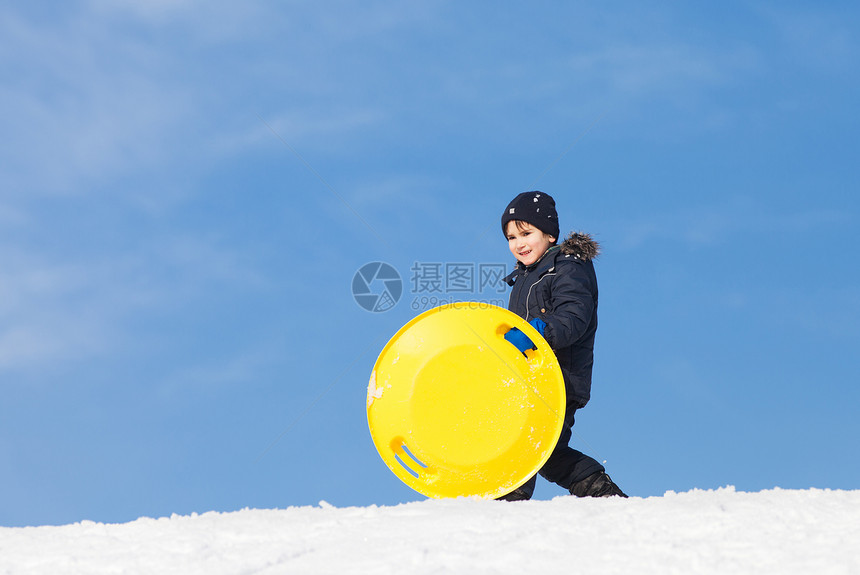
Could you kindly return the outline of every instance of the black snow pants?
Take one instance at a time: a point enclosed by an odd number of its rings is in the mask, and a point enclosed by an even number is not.
[[[577,482],[605,469],[598,461],[568,446],[572,434],[572,430],[575,420],[574,416],[576,409],[570,405],[566,411],[564,425],[556,446],[544,466],[539,470],[539,474],[546,479],[568,490]],[[518,488],[500,499],[505,500],[521,500],[530,499],[534,493],[537,476],[535,475]]]

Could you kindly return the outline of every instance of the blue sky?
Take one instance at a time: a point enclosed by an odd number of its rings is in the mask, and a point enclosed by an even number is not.
[[[860,488],[857,417],[860,329],[858,118],[860,10],[852,3],[634,3],[537,2],[519,6],[482,2],[109,2],[95,1],[0,6],[0,410],[0,525],[29,525],[314,504],[379,505],[422,499],[391,474],[375,451],[365,421],[365,392],[370,371],[383,344],[422,307],[409,279],[413,263],[513,263],[497,223],[505,204],[521,190],[541,189],[557,198],[562,230],[588,230],[604,245],[597,267],[602,295],[592,403],[577,416],[575,445],[601,459],[624,490],[638,496],[731,484],[739,488]],[[404,277],[404,294],[393,310],[373,314],[357,306],[350,291],[355,271],[374,260],[388,262]],[[444,298],[488,300],[497,294],[440,293]],[[542,482],[536,496],[552,498],[563,492]]]

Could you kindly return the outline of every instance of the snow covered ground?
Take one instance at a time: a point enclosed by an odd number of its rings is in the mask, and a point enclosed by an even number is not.
[[[254,510],[152,519],[144,518],[124,524],[100,524],[87,521],[69,525],[0,529],[0,573],[19,574],[179,573],[184,574],[295,573],[299,574],[452,573],[626,573],[758,573],[860,573],[860,491],[779,490],[743,494],[729,487],[715,491],[695,491],[647,498],[578,499],[564,496],[553,500],[509,503],[468,499],[423,501],[391,507],[335,508],[321,501],[320,506],[270,510]]]

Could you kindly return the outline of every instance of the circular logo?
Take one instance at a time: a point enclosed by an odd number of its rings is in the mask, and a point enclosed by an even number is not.
[[[371,312],[384,312],[394,307],[401,297],[403,288],[401,277],[395,268],[385,262],[371,262],[363,266],[355,273],[352,284],[352,291],[355,301],[363,308]]]

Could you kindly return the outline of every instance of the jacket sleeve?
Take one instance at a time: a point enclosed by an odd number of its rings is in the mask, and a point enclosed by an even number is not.
[[[593,291],[589,277],[578,263],[566,262],[557,266],[557,273],[554,279],[550,294],[551,298],[552,312],[543,317],[547,325],[544,334],[552,349],[559,349],[573,345],[587,332],[595,310]]]

